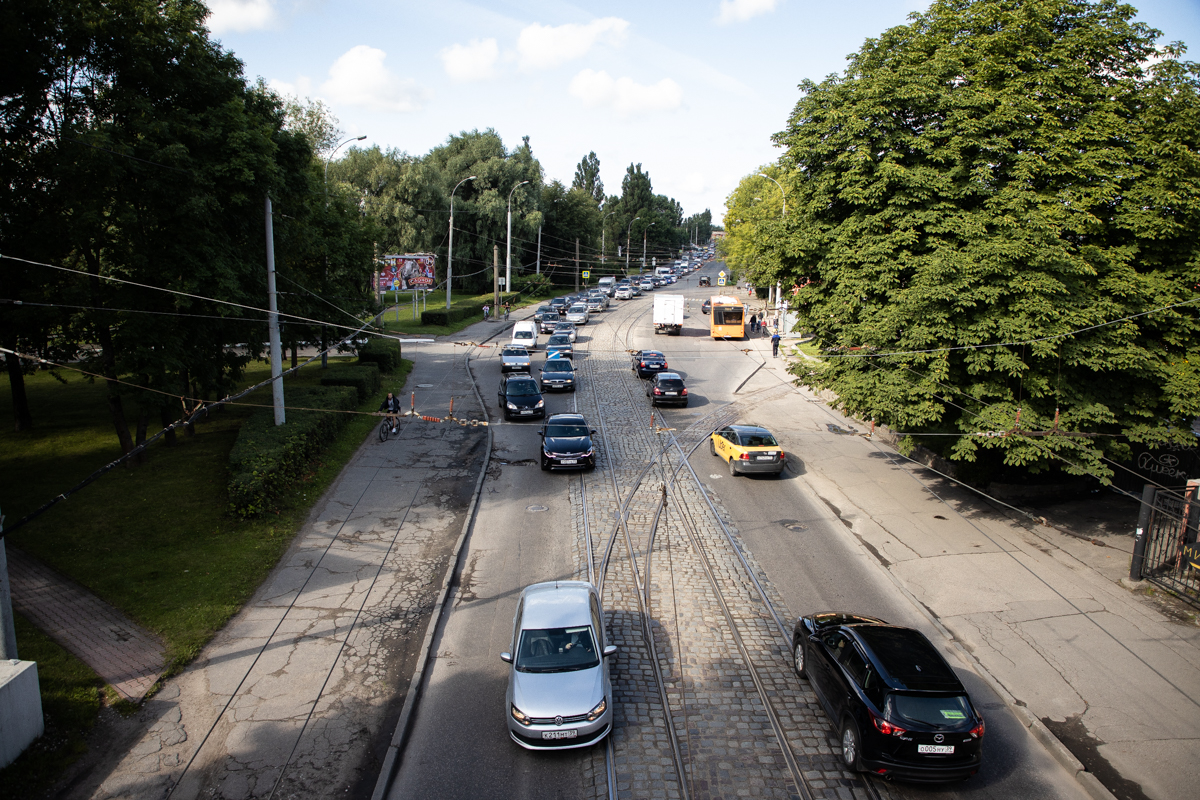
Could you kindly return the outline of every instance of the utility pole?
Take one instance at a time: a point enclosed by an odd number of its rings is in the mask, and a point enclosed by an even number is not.
[[[529,180],[519,182],[511,188],[508,198],[507,224],[506,263],[506,275],[505,290],[510,292],[512,287],[511,278],[511,217],[512,219],[511,207],[512,195],[519,186],[529,183]]]
[[[449,310],[451,306],[451,297],[452,291],[451,287],[453,274],[452,263],[453,254],[454,206],[454,194],[461,185],[468,181],[474,180],[476,176],[472,175],[460,181],[451,192],[450,201],[449,242],[447,264],[446,295],[446,309]]]
[[[575,291],[579,292],[580,268],[580,239],[577,237],[575,245]]]
[[[542,236],[542,225],[539,225],[537,245],[536,268],[536,274],[540,276],[540,256]]]
[[[17,644],[15,636],[14,621],[11,607],[9,581],[4,538],[0,538],[0,660],[18,659]],[[0,515],[0,533],[3,533],[3,515]]]
[[[499,268],[499,258],[498,245],[494,245],[494,257],[493,280],[493,292],[494,296],[492,313],[495,314],[499,306],[498,270]]]
[[[267,265],[269,349],[274,413],[274,422],[277,427],[286,423],[282,379],[282,355],[277,307],[273,237],[272,205],[268,193],[265,197],[265,225]]]

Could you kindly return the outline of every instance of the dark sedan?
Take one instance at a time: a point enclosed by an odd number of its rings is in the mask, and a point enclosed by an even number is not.
[[[578,414],[554,414],[546,420],[539,434],[543,439],[540,463],[542,470],[550,470],[556,468],[574,468],[593,469],[596,464],[596,453],[591,437],[596,431],[589,428],[585,418]]]
[[[541,388],[542,392],[554,390],[570,391],[574,392],[576,388],[576,378],[574,368],[570,359],[559,357],[547,359],[541,370]]]
[[[664,372],[656,374],[647,385],[646,394],[652,400],[652,407],[664,404],[688,405],[688,391],[681,376],[677,373],[671,372]]]
[[[514,375],[501,378],[498,392],[499,406],[503,413],[505,419],[532,417],[543,417],[545,413],[545,405],[536,381],[529,375]]]
[[[912,629],[889,625],[880,619],[842,613],[819,613],[799,618],[794,628],[792,640],[795,673],[808,679],[829,717],[838,728],[844,766],[852,771],[867,771],[882,777],[934,782],[962,780],[979,772],[985,724],[952,668],[924,635]]]
[[[701,306],[701,310],[702,314],[708,315],[711,310],[711,298],[709,299],[705,299]]]
[[[569,334],[555,334],[550,336],[547,342],[546,349],[547,358],[554,356],[573,358],[573,346]]]
[[[661,372],[668,371],[668,365],[664,354],[659,351],[647,350],[633,351],[632,360],[632,369],[641,379],[649,378]]]

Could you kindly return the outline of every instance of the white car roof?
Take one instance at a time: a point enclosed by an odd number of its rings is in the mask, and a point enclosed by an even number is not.
[[[524,607],[521,623],[522,629],[541,629],[591,625],[591,617],[589,605],[590,584],[584,581],[559,581],[531,585],[524,590]]]

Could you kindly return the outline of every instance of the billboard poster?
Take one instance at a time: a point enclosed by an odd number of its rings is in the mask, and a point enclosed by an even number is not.
[[[434,266],[436,256],[427,253],[390,255],[383,256],[379,274],[379,290],[399,289],[406,290],[418,288],[432,288],[436,282]]]

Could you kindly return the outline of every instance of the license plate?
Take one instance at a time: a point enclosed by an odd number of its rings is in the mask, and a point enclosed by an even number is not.
[[[568,730],[546,731],[542,731],[542,738],[545,740],[553,740],[577,738],[579,732],[573,728]]]
[[[669,391],[664,393],[667,396],[676,396],[679,394],[676,392]]]
[[[533,413],[533,411],[531,410],[521,410],[519,413],[523,415],[528,415]]]
[[[917,748],[919,754],[954,754],[954,746],[946,745],[918,745]]]
[[[559,462],[564,465],[573,465],[578,463],[578,459],[563,459]]]
[[[755,459],[761,461],[770,461],[775,457],[767,455],[768,456],[756,456]]]

